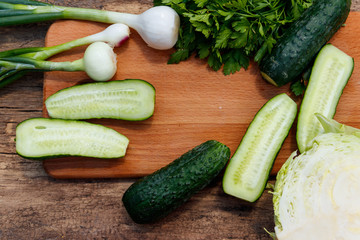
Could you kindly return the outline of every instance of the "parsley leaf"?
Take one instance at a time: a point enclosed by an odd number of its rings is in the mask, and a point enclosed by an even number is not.
[[[216,37],[215,42],[215,48],[226,48],[228,44],[228,41],[232,33],[232,31],[228,28],[225,25],[221,30]]]
[[[168,60],[168,64],[178,63],[187,59],[190,57],[190,53],[189,49],[185,49],[187,48],[183,49],[177,49],[177,51],[172,54],[170,59]]]
[[[292,83],[290,87],[292,91],[296,96],[300,96],[300,95],[304,94],[306,87],[305,83],[304,82],[304,81],[299,80]]]
[[[242,50],[238,49],[235,49],[233,50],[223,54],[224,58],[224,64],[223,71],[225,75],[229,75],[230,74],[239,71],[243,66],[246,70],[249,65],[249,58],[244,54]]]
[[[170,56],[169,63],[176,63],[185,60],[194,54],[201,59],[206,59],[209,66],[216,71],[222,68],[224,75],[232,74],[238,71],[242,68],[247,68],[251,59],[259,62],[266,53],[271,51],[273,46],[282,35],[288,24],[296,20],[304,10],[311,6],[313,0],[154,0],[154,5],[166,5],[171,7],[179,14],[181,22],[179,38],[175,47],[176,51]],[[302,86],[297,83],[292,87],[297,93],[301,93]]]

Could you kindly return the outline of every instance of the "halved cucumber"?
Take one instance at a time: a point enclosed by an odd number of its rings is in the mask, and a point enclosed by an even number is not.
[[[305,151],[308,145],[314,137],[323,132],[320,122],[316,118],[315,113],[319,113],[328,118],[333,118],[341,95],[352,73],[354,66],[354,62],[353,58],[349,56],[331,44],[326,44],[321,50],[316,58],[304,96],[300,108],[298,119],[296,136],[298,148],[301,153]]]
[[[125,136],[110,128],[100,125],[81,121],[39,118],[32,118],[19,123],[16,129],[16,150],[18,154],[25,158],[34,159],[44,159],[53,157],[68,156],[78,156],[102,158],[119,158],[125,155],[129,141]]]
[[[261,195],[266,185],[267,180],[275,159],[292,125],[297,113],[297,104],[289,97],[284,93],[276,96],[269,100],[259,111],[254,118],[247,130],[238,148],[230,160],[225,172],[223,180],[223,189],[227,194],[252,202],[256,201]]]
[[[155,88],[149,83],[143,80],[133,79],[105,82],[99,82],[73,86],[59,91],[46,99],[45,104],[50,117],[54,118],[69,119],[109,118],[135,121],[147,119],[153,115],[155,102]]]

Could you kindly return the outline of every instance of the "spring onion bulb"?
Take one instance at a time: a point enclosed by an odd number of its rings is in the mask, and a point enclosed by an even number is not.
[[[89,46],[86,50],[84,54],[83,62],[84,70],[90,78],[96,81],[106,81],[111,79],[115,74],[117,69],[116,60],[116,56],[111,47],[107,44],[103,42],[95,42]]]
[[[0,0],[0,9],[4,9],[0,14],[0,26],[4,26],[60,19],[73,19],[93,21],[108,23],[122,23],[136,30],[146,43],[153,48],[162,50],[171,49],[175,44],[178,38],[180,19],[177,13],[171,8],[167,6],[158,6],[151,8],[140,14],[135,14],[123,13],[93,9],[78,8],[57,6],[48,4],[38,4],[39,2],[35,1],[17,0],[15,5],[12,0]]]
[[[14,49],[6,51],[0,52],[0,60],[5,58],[9,58],[20,57],[22,62],[27,59],[32,60],[38,61],[42,61],[54,55],[79,46],[86,45],[96,42],[105,42],[111,47],[118,47],[129,38],[130,31],[128,26],[123,24],[117,23],[119,24],[113,24],[108,27],[104,30],[98,33],[71,41],[59,45],[48,47],[42,47],[24,48]],[[0,64],[0,88],[19,78],[31,69],[24,70],[23,67],[6,67]],[[3,61],[3,64],[9,65],[9,64]]]
[[[169,49],[173,47],[177,41],[180,22],[179,16],[172,8],[165,6],[158,6],[149,9],[141,14],[134,17],[133,18],[129,17],[127,21],[124,23],[135,29],[143,39],[147,43],[149,47],[160,50],[165,50]]]
[[[86,50],[83,58],[70,62],[56,62],[48,61],[36,60],[29,58],[16,56],[14,57],[4,58],[0,59],[0,67],[5,70],[9,72],[14,71],[21,71],[25,70],[36,71],[68,71],[72,72],[77,71],[85,71],[90,78],[96,81],[105,81],[109,80],[113,77],[116,72],[117,65],[116,64],[116,56],[111,46],[103,42],[95,42],[90,45]],[[4,76],[0,75],[0,82]]]
[[[129,28],[126,24],[116,23],[118,24],[113,24],[111,25],[101,32],[88,36],[87,38],[85,37],[86,41],[93,43],[94,42],[105,42],[112,47],[118,47],[129,38],[130,32]]]

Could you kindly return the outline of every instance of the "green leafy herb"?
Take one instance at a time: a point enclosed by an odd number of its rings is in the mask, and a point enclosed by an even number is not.
[[[304,81],[302,80],[298,80],[291,84],[291,88],[290,86],[292,92],[297,96],[303,95],[306,89],[306,86]]]
[[[247,68],[252,57],[258,63],[266,53],[271,51],[278,38],[280,37],[288,24],[294,21],[300,16],[302,12],[312,4],[312,0],[154,0],[154,5],[166,5],[171,7],[181,16],[181,27],[179,35],[179,39],[175,47],[176,51],[170,56],[169,63],[178,63],[189,58],[194,53],[201,59],[207,59],[208,65],[216,71],[223,67],[223,71],[225,75],[231,74],[236,72],[243,68]]]

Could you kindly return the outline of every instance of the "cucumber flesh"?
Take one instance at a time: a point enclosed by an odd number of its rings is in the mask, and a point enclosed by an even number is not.
[[[267,180],[276,157],[285,139],[289,132],[297,113],[297,104],[288,96],[284,92],[272,98],[258,111],[246,132],[238,148],[230,160],[225,172],[223,180],[223,189],[225,193],[250,202],[256,201],[261,195],[265,188]]]
[[[298,118],[296,139],[299,151],[302,153],[307,149],[307,146],[313,138],[320,134],[324,131],[320,123],[316,118],[315,113],[318,113],[330,119],[335,115],[337,105],[344,89],[352,73],[354,66],[354,62],[353,58],[331,44],[326,44],[321,50],[316,58],[304,96],[301,104]]]
[[[129,141],[126,137],[114,130],[104,126],[81,121],[39,118],[34,118],[23,121],[16,127],[16,150],[18,154],[25,158],[34,159],[44,159],[53,157],[68,156],[78,156],[102,158],[119,158],[125,155]]]
[[[54,118],[69,119],[83,119],[102,118],[123,119],[121,120],[137,121],[147,119],[153,115],[155,102],[155,88],[149,83],[143,80],[133,79],[105,82],[100,82],[78,85],[61,90],[46,99],[45,104],[50,117]]]

